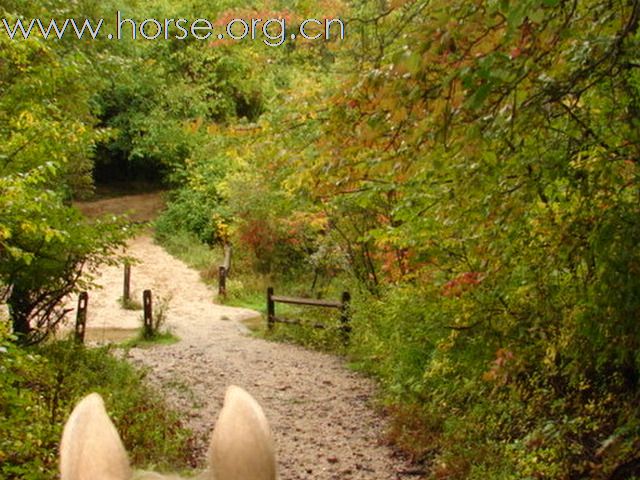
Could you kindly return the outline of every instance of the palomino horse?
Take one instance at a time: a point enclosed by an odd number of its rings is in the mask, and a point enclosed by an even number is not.
[[[224,404],[211,437],[208,458],[209,468],[199,478],[203,480],[276,480],[276,467],[274,445],[268,422],[260,406],[252,396],[239,387],[231,386],[226,391]],[[61,480],[146,480],[179,479],[174,476],[165,476],[149,472],[133,472],[120,437],[106,412],[102,398],[93,392],[77,404],[64,427],[60,452]]]

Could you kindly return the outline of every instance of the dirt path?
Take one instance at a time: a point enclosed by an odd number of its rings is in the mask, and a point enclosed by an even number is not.
[[[198,434],[199,458],[203,458],[208,435],[221,406],[225,389],[230,383],[244,387],[261,403],[274,431],[281,480],[306,479],[356,479],[379,480],[403,478],[404,463],[393,457],[390,449],[379,444],[384,422],[372,410],[370,402],[374,389],[373,383],[348,370],[340,359],[294,346],[265,341],[250,336],[240,320],[258,315],[254,311],[215,305],[213,292],[201,282],[198,274],[171,256],[145,235],[132,241],[128,251],[142,262],[132,269],[132,288],[135,299],[143,289],[152,288],[155,297],[171,297],[166,324],[182,339],[177,344],[146,349],[132,349],[129,354],[134,363],[150,367],[149,380],[161,388],[170,404],[183,412],[188,426]],[[122,269],[108,268],[99,280],[105,289],[90,293],[88,327],[133,328],[140,324],[140,311],[124,311],[116,304],[122,288]]]
[[[126,215],[131,221],[138,222],[143,222],[153,220],[165,204],[162,190],[153,192],[141,194],[121,195],[88,202],[78,202],[74,204],[84,214],[89,217],[99,217],[105,214],[111,214]]]

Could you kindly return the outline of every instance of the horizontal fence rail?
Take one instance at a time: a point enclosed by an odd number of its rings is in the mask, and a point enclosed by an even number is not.
[[[267,289],[267,320],[269,330],[273,329],[275,323],[280,323],[292,325],[301,325],[303,321],[296,319],[289,319],[276,316],[275,309],[275,304],[279,303],[299,305],[316,307],[331,308],[340,310],[340,329],[345,341],[348,341],[349,335],[351,331],[349,309],[351,297],[349,292],[343,292],[340,301],[321,300],[274,295],[274,290],[272,286]],[[322,323],[314,323],[309,326],[320,329],[324,329],[328,327]]]
[[[323,307],[340,309],[343,305],[343,301],[331,301],[310,299],[281,296],[272,295],[272,299],[274,302],[281,303],[303,305]]]

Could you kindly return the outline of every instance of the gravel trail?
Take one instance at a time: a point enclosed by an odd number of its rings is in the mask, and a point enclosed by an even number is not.
[[[197,435],[198,458],[203,458],[209,434],[222,404],[225,388],[232,383],[241,386],[254,396],[264,408],[275,437],[280,480],[309,479],[319,480],[340,479],[380,480],[414,478],[403,461],[394,456],[392,450],[380,442],[385,422],[370,406],[375,387],[371,381],[347,369],[342,359],[294,346],[270,342],[250,336],[240,320],[258,316],[257,312],[214,304],[214,294],[200,279],[198,273],[167,253],[147,236],[141,236],[130,242],[128,252],[141,262],[132,268],[132,292],[136,299],[144,289],[151,288],[155,298],[170,298],[166,324],[182,340],[174,345],[130,350],[129,357],[134,364],[150,367],[148,379],[162,390],[169,404],[183,413],[186,423]],[[122,269],[106,267],[98,281],[104,288],[90,293],[88,328],[133,328],[139,325],[141,312],[120,309],[117,300],[122,291]]]

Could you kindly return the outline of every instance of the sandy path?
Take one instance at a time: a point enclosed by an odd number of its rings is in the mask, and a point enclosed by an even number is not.
[[[87,202],[77,202],[73,204],[84,214],[89,217],[99,217],[106,214],[111,214],[126,215],[131,221],[138,222],[143,222],[151,220],[155,218],[160,210],[164,207],[163,192],[150,192],[152,193],[135,194],[113,197]]]
[[[203,457],[209,432],[221,406],[226,385],[236,384],[245,388],[261,403],[274,431],[281,480],[304,479],[358,479],[379,480],[403,478],[404,464],[393,456],[391,449],[379,444],[384,422],[371,410],[370,401],[375,388],[372,382],[348,370],[341,359],[294,346],[265,341],[250,336],[239,320],[258,315],[254,311],[213,304],[213,292],[201,282],[198,274],[168,254],[148,237],[142,236],[131,242],[129,252],[140,260],[140,264],[132,268],[132,289],[136,299],[144,288],[152,288],[155,298],[170,296],[167,324],[182,340],[177,344],[146,349],[132,349],[128,355],[134,363],[151,367],[148,379],[162,389],[169,403],[183,412],[188,426],[196,432],[199,458]],[[140,321],[140,311],[124,311],[116,305],[122,290],[122,269],[107,268],[99,280],[104,289],[90,293],[88,327],[137,327]]]

